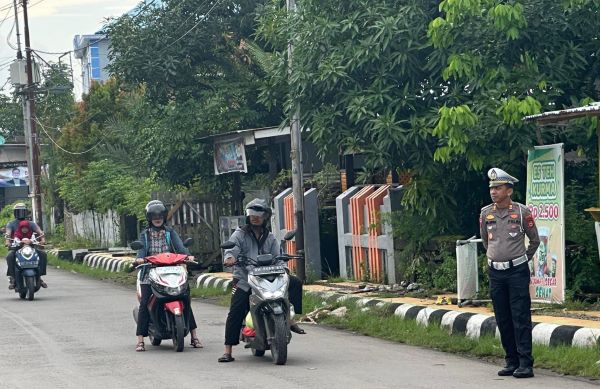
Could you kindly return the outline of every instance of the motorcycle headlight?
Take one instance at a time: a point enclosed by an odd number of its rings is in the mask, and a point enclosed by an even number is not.
[[[263,291],[263,294],[266,299],[276,299],[283,298],[284,296],[284,292],[281,290],[277,290],[275,291]]]
[[[155,287],[159,293],[164,294],[162,295],[176,296],[181,294],[182,292],[182,286],[175,287],[171,287],[160,285],[155,285]]]

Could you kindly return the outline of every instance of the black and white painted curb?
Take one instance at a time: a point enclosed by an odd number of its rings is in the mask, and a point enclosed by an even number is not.
[[[369,307],[375,306],[384,309],[391,315],[395,315],[405,319],[415,320],[419,324],[423,326],[436,325],[448,330],[451,334],[462,335],[474,339],[478,339],[482,336],[489,335],[499,338],[499,333],[494,316],[444,309],[440,309],[403,303],[392,303],[372,298],[363,298],[331,292],[306,292],[322,299],[328,303],[352,301],[358,306]],[[596,347],[600,338],[600,329],[547,323],[534,323],[532,333],[533,343],[550,346],[566,345],[576,347]]]
[[[231,287],[232,280],[213,276],[209,274],[200,274],[196,280],[196,288],[204,288],[213,287],[217,288],[221,287],[224,291]]]
[[[116,258],[111,256],[100,254],[92,254],[86,254],[83,260],[83,264],[93,268],[100,268],[112,272],[121,272],[133,262],[122,258]]]

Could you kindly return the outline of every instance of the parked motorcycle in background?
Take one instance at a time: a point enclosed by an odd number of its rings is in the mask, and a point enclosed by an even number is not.
[[[250,303],[250,310],[241,331],[240,340],[246,343],[246,348],[250,348],[254,356],[262,357],[266,350],[270,350],[274,364],[283,365],[287,362],[287,348],[292,336],[289,324],[294,315],[293,307],[290,303],[288,294],[289,280],[287,269],[281,262],[302,257],[282,253],[276,257],[271,254],[260,255],[255,259],[240,255],[237,258],[236,265],[249,267],[248,282],[251,288]],[[224,249],[230,249],[236,246],[234,242],[228,241],[220,246]],[[294,237],[295,231],[290,231],[285,236],[284,240],[290,240]]]

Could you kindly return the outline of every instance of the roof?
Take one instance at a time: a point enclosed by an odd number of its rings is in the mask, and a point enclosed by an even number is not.
[[[283,127],[274,126],[272,127],[267,127],[250,129],[238,130],[198,138],[199,141],[207,143],[213,142],[216,143],[231,140],[242,137],[245,145],[253,145],[257,139],[271,138],[281,136],[290,136],[290,130],[289,126]]]
[[[577,118],[586,117],[600,116],[600,102],[595,102],[586,106],[553,111],[551,111],[535,115],[530,115],[523,118],[524,121],[535,121],[541,124],[546,124],[559,122]]]

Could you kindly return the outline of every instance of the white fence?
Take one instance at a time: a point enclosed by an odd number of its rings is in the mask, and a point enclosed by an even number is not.
[[[87,211],[77,214],[72,214],[65,210],[64,221],[66,239],[71,239],[79,237],[96,242],[105,247],[111,247],[119,245],[120,241],[120,216],[114,211],[110,210],[106,213],[102,214],[92,211]]]

